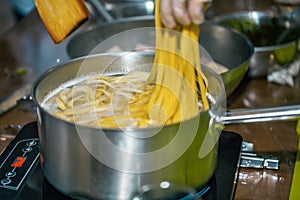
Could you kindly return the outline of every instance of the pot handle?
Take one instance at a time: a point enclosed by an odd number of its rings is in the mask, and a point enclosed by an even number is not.
[[[296,120],[300,119],[300,105],[287,105],[285,106],[268,107],[260,108],[255,108],[251,109],[247,108],[243,109],[233,109],[226,112],[224,117],[222,119],[224,125],[243,123],[262,122],[269,121],[290,120]]]

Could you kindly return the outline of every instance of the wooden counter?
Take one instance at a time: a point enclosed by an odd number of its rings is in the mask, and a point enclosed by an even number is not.
[[[266,122],[231,125],[226,126],[225,130],[232,131],[241,134],[245,141],[253,143],[255,152],[259,154],[277,156],[280,160],[280,170],[270,170],[240,169],[236,191],[234,199],[238,200],[249,199],[288,199],[290,190],[297,150],[298,140],[296,133],[296,122],[290,121],[278,121],[274,122]],[[0,103],[9,94],[23,85],[32,83],[35,78],[50,67],[60,63],[67,62],[68,58],[65,51],[67,41],[59,45],[55,45],[50,38],[35,11],[34,12],[25,18],[13,29],[4,36],[0,41]],[[236,91],[228,99],[228,108],[253,108],[260,107],[293,104],[300,104],[300,75],[295,80],[295,85],[293,88],[269,83],[263,78],[251,79],[245,78]],[[0,153],[9,141],[13,138],[14,132],[7,128],[8,124],[17,125],[23,125],[29,122],[36,120],[36,114],[23,106],[19,105],[0,116]],[[245,2],[240,0],[231,0],[232,2],[228,3],[229,0],[215,0],[213,7],[208,12],[209,16],[232,11],[238,9],[245,9]],[[257,1],[259,8],[267,8],[271,5],[269,1]],[[18,69],[25,69],[26,74],[22,75],[18,74]],[[260,6],[261,2],[265,3]]]
[[[290,121],[275,121],[273,122],[264,122],[244,124],[232,125],[227,126],[225,129],[239,133],[243,137],[244,141],[253,143],[255,153],[265,156],[272,156],[280,158],[280,168],[278,171],[274,170],[257,170],[240,168],[239,179],[235,196],[235,199],[288,199],[297,151],[298,139],[296,132],[296,122]],[[263,79],[247,80],[243,82],[235,93],[230,99],[230,103],[229,108],[255,107],[259,107],[292,104],[299,104],[300,100],[299,93],[297,92],[300,88],[300,77],[298,76],[296,80],[296,84],[294,88],[291,88],[287,86],[281,86],[267,82]]]

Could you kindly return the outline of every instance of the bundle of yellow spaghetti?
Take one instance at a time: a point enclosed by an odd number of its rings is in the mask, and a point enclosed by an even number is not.
[[[198,39],[199,33],[199,26],[193,24],[189,26],[177,27],[176,30],[164,29],[160,20],[160,15],[157,9],[160,1],[156,0],[156,50],[154,62],[152,70],[150,74],[145,72],[132,72],[128,74],[117,76],[106,76],[102,74],[88,76],[74,82],[64,84],[44,99],[42,106],[51,113],[59,118],[79,124],[97,127],[118,128],[131,127],[143,127],[164,125],[183,121],[196,116],[202,110],[207,110],[209,106],[206,94],[207,90],[207,81],[201,70]]]
[[[149,113],[151,118],[159,121],[163,121],[168,124],[183,121],[192,117],[196,116],[199,111],[198,98],[200,95],[203,106],[202,109],[207,110],[209,106],[206,94],[207,90],[207,81],[201,70],[200,61],[200,53],[198,39],[200,31],[198,25],[194,24],[187,26],[177,26],[175,30],[164,28],[160,19],[159,5],[160,1],[156,0],[155,3],[156,7],[155,12],[156,40],[156,51],[154,64],[149,81],[155,81],[155,88],[148,104]]]

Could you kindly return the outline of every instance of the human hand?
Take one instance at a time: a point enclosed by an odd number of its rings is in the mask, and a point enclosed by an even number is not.
[[[161,0],[160,5],[160,10],[162,23],[167,27],[170,28],[175,28],[177,24],[188,25],[192,23],[197,24],[201,24],[204,20],[204,13],[208,6],[211,1],[212,0]]]

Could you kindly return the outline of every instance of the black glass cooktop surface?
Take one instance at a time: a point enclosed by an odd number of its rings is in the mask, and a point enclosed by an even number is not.
[[[39,163],[39,141],[37,131],[37,122],[32,122],[23,127],[21,131],[0,156],[0,200],[43,200],[47,199],[56,200],[69,200],[70,198],[59,192],[54,187],[50,185],[43,175]],[[186,200],[191,199],[218,200],[228,200],[233,198],[236,185],[240,152],[242,143],[242,137],[236,133],[223,131],[220,137],[218,160],[218,165],[215,173],[211,180],[202,188],[197,193],[193,198],[186,196],[180,199]]]

